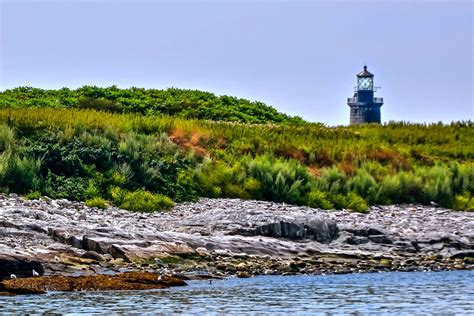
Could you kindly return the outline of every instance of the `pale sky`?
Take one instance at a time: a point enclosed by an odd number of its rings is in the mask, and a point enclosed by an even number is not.
[[[375,74],[375,86],[383,86],[376,95],[384,98],[382,121],[397,120],[430,122],[474,119],[473,67],[474,63],[473,46],[473,0],[423,1],[383,1],[271,1],[245,0],[195,1],[187,0],[162,1],[62,0],[51,1],[0,0],[1,19],[0,42],[0,90],[21,86],[45,88],[78,87],[85,85],[158,88],[173,87],[202,90],[265,102],[283,112],[331,125],[348,124],[350,112],[345,100],[352,95],[356,75],[366,62],[370,71]]]

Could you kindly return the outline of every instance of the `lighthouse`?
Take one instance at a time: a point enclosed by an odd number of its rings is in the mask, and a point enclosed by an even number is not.
[[[374,97],[374,92],[376,91],[376,87],[374,87],[374,75],[367,70],[367,66],[364,66],[364,70],[357,75],[357,85],[355,88],[354,96],[348,99],[347,103],[350,108],[350,125],[369,123],[381,123],[381,114],[380,109],[383,104],[383,98],[378,97]]]

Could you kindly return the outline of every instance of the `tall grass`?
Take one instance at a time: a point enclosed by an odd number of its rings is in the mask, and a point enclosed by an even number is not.
[[[38,191],[52,196],[83,200],[101,197],[114,200],[111,188],[117,188],[121,192],[148,192],[169,197],[176,201],[193,200],[200,196],[259,199],[328,208],[351,208],[361,211],[374,204],[407,203],[437,203],[444,206],[469,210],[474,192],[474,131],[472,122],[459,122],[448,125],[395,123],[377,126],[326,127],[320,124],[292,125],[262,124],[247,124],[184,119],[175,117],[101,112],[90,110],[39,108],[9,109],[0,109],[0,185],[5,191],[20,192]]]

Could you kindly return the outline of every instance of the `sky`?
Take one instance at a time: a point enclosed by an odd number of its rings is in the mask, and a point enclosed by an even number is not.
[[[365,63],[375,76],[375,85],[381,87],[375,96],[384,97],[381,121],[444,122],[473,119],[474,107],[473,74],[474,0],[427,1],[421,0],[270,1],[248,0],[193,1],[175,0],[164,1],[61,0],[52,1],[30,0],[0,0],[0,90],[23,86],[53,89],[64,87],[75,88],[85,85],[152,88],[163,89],[170,87],[205,90],[220,95],[230,95],[264,102],[283,112],[330,125],[344,125],[349,123],[349,108],[345,101],[352,96],[357,74]]]

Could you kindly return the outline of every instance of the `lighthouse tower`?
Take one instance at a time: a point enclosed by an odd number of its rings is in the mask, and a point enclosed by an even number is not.
[[[367,66],[364,66],[364,70],[357,75],[357,85],[355,88],[354,96],[348,99],[347,103],[350,108],[350,125],[369,123],[381,123],[381,114],[380,109],[383,104],[383,98],[373,96],[376,89],[374,86],[374,75],[367,70]]]

